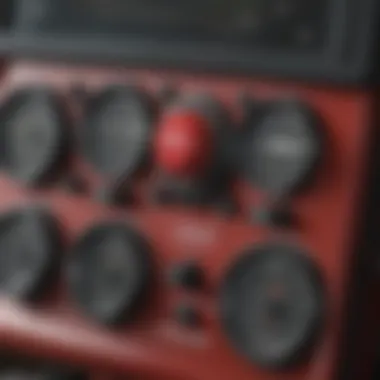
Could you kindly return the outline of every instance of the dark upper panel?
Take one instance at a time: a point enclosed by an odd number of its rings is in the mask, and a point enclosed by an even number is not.
[[[50,56],[80,60],[119,61],[135,65],[181,68],[199,70],[223,71],[297,78],[323,80],[346,83],[365,83],[373,80],[380,3],[376,0],[251,0],[195,0],[191,1],[155,0],[14,0],[3,13],[8,21],[12,13],[10,27],[0,38],[0,50],[13,54],[31,56]]]

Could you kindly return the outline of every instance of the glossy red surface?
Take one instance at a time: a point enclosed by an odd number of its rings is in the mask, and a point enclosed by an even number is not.
[[[63,268],[56,289],[51,289],[44,302],[30,307],[5,300],[0,301],[0,341],[28,355],[66,361],[79,366],[97,368],[114,373],[135,374],[145,380],[157,379],[190,380],[304,380],[334,380],[338,365],[346,300],[350,290],[350,279],[353,268],[353,246],[358,234],[357,216],[360,212],[364,196],[365,168],[372,125],[371,113],[373,100],[370,94],[359,90],[344,90],[292,84],[261,82],[255,79],[206,77],[166,72],[137,71],[118,68],[73,67],[25,62],[10,66],[1,90],[3,99],[16,88],[44,84],[50,86],[64,98],[75,128],[79,128],[83,110],[80,98],[73,97],[71,89],[80,87],[88,93],[96,92],[111,84],[132,83],[142,87],[159,103],[162,88],[170,84],[178,93],[207,92],[222,102],[236,122],[241,117],[242,111],[237,100],[242,92],[260,100],[294,96],[309,104],[322,118],[328,139],[323,161],[310,188],[291,202],[298,224],[290,231],[268,230],[252,223],[249,217],[251,206],[260,202],[250,186],[237,177],[231,186],[241,211],[232,216],[225,216],[212,209],[195,210],[191,208],[160,206],[152,203],[147,195],[156,178],[154,165],[133,182],[135,204],[118,209],[100,204],[91,196],[102,180],[83,160],[78,146],[74,151],[68,172],[86,178],[89,194],[75,195],[63,189],[58,181],[45,191],[30,191],[3,175],[0,185],[0,211],[37,204],[44,204],[59,221],[68,249],[87,228],[100,221],[120,219],[135,226],[150,242],[154,250],[156,279],[144,305],[134,322],[116,330],[101,327],[79,314],[67,293]],[[226,271],[242,250],[252,244],[265,241],[275,236],[305,246],[321,268],[327,292],[326,318],[322,333],[308,361],[292,371],[277,373],[261,370],[249,363],[234,351],[222,331],[218,313],[218,287]],[[203,290],[192,294],[175,288],[166,281],[166,274],[171,265],[196,258],[206,272],[206,284]],[[182,326],[174,319],[173,310],[184,299],[199,309],[201,316],[201,326],[192,329]]]
[[[212,131],[212,127],[208,125],[208,121],[195,113],[183,111],[164,115],[159,123],[154,147],[155,153],[155,164],[169,174],[183,178],[202,176],[205,170],[209,167],[213,152],[214,138]]]

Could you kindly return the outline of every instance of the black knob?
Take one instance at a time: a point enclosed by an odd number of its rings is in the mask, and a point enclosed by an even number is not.
[[[241,165],[244,174],[252,183],[256,187],[268,193],[274,198],[286,196],[307,184],[319,162],[323,152],[323,136],[322,125],[317,116],[306,106],[294,101],[281,101],[264,105],[249,119],[241,137],[240,147]]]
[[[80,238],[73,248],[69,261],[68,272],[68,282],[71,295],[76,303],[84,313],[104,324],[115,325],[130,319],[142,298],[151,277],[150,249],[142,237],[134,230],[120,223],[103,224],[93,227]]]
[[[58,227],[52,217],[42,210],[36,209],[28,209],[30,210],[21,211],[8,214],[0,218],[0,292],[9,296],[28,300],[37,297],[49,287],[50,281],[54,281],[54,276],[58,267],[59,254],[61,250],[61,244]]]
[[[60,99],[52,93],[43,89],[28,89],[14,93],[2,106],[0,112],[0,129],[1,163],[4,169],[14,178],[31,185],[38,185],[55,175],[67,162],[67,158],[69,138],[68,118]]]
[[[296,364],[308,354],[313,346],[321,325],[324,309],[324,291],[319,271],[315,264],[298,248],[280,244],[269,244],[265,246],[250,249],[242,255],[227,274],[221,292],[221,317],[228,338],[239,351],[257,365],[268,369],[279,370]]]
[[[197,290],[201,288],[204,283],[204,274],[202,269],[197,263],[191,262],[183,263],[177,265],[173,267],[170,273],[170,280],[172,284],[190,290]]]
[[[114,87],[106,90],[88,102],[88,108],[82,135],[84,153],[90,164],[100,173],[113,181],[132,176],[142,165],[146,160],[148,153],[154,114],[150,100],[142,93],[132,87]]]

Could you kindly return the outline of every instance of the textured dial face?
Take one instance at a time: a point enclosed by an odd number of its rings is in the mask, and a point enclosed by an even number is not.
[[[43,291],[42,286],[50,275],[54,268],[54,264],[59,250],[59,241],[58,232],[53,220],[43,212],[34,210],[29,210],[7,215],[0,220],[0,291],[6,295],[18,298],[28,298],[37,296],[40,291]]]
[[[127,228],[119,225],[96,227],[83,236],[74,247],[69,266],[69,283],[72,296],[86,314],[102,322],[112,324],[127,318],[137,302],[148,280],[149,265],[147,258],[147,248],[140,238]]]
[[[309,347],[311,340],[319,326],[322,314],[322,287],[317,270],[311,262],[297,250],[290,247],[279,245],[253,249],[236,264],[229,273],[222,292],[222,316],[228,336],[236,346],[240,350],[256,364],[266,367],[281,368],[288,365],[299,358]]]
[[[318,162],[322,148],[321,134],[316,121],[308,110],[296,104],[288,103],[279,103],[267,108],[248,130],[246,134],[243,164],[247,174],[254,185],[276,196],[288,194],[306,181]]]
[[[151,120],[152,115],[147,102],[141,95],[130,89],[117,89],[103,93],[96,98],[94,100],[89,108],[84,129],[84,144],[86,156],[95,169],[104,174],[114,179],[131,175],[137,170],[147,154],[147,150],[150,138]]]
[[[34,183],[39,181],[55,168],[56,164],[63,158],[64,136],[67,131],[64,130],[65,126],[62,118],[63,114],[53,96],[42,91],[38,90],[14,94],[3,106],[1,112],[1,130],[3,149],[2,165],[7,172],[13,177],[27,183]]]

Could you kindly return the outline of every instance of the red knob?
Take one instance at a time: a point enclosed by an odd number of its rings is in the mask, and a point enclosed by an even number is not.
[[[206,171],[210,164],[213,153],[213,132],[212,127],[206,118],[192,111],[180,111],[165,115],[160,123],[155,143],[155,149],[156,161],[159,166],[169,174],[182,177],[192,177],[201,175]]]

